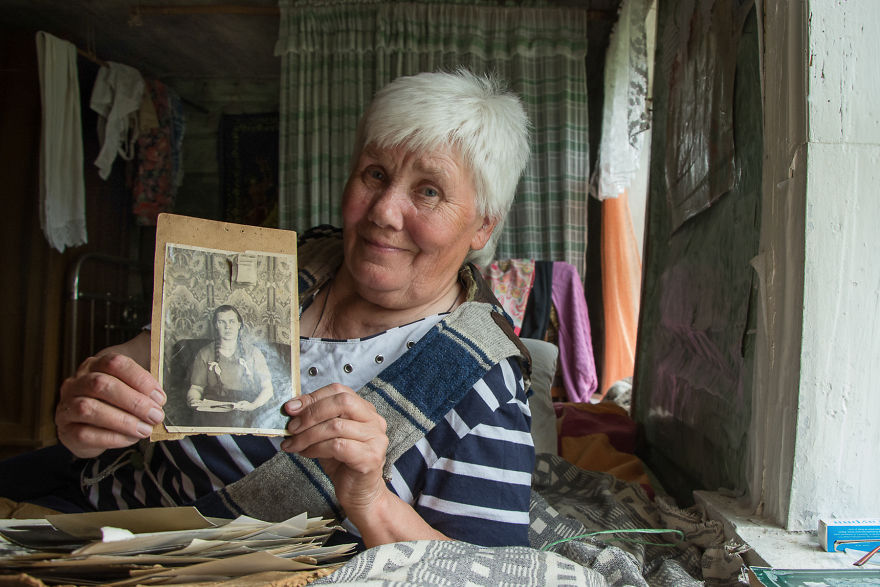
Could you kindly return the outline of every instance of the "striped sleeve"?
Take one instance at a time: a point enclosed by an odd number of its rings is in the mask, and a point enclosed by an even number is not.
[[[529,506],[532,470],[534,466],[534,451],[530,428],[530,416],[519,366],[515,360],[507,360],[493,367],[427,435],[398,459],[392,471],[391,488],[433,527],[451,538],[485,546],[528,545]]]
[[[81,485],[85,495],[97,510],[185,505],[209,493],[236,481],[273,456],[278,450],[281,439],[246,435],[195,435],[176,441],[165,441],[152,444],[149,458],[138,451],[139,445],[129,449],[108,451],[95,459],[82,461]]]

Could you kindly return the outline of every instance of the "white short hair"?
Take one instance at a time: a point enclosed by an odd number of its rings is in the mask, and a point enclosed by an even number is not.
[[[374,145],[380,148],[393,148],[403,145],[416,152],[427,152],[441,148],[456,148],[474,178],[477,211],[483,216],[488,216],[497,222],[492,238],[481,251],[472,251],[467,259],[483,265],[491,261],[504,220],[513,202],[517,185],[529,159],[529,120],[520,100],[494,75],[476,75],[464,68],[453,72],[422,73],[398,78],[379,90],[361,119],[356,137],[353,166],[365,146]]]

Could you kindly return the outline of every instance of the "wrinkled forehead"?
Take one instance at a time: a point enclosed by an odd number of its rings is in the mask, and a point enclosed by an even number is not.
[[[461,174],[473,182],[473,170],[464,156],[457,144],[440,142],[435,144],[426,145],[409,142],[405,142],[395,145],[382,145],[374,143],[370,143],[363,148],[358,159],[366,158],[379,161],[387,158],[400,163],[409,158],[414,168],[428,175],[441,176],[447,176],[453,173]]]
[[[362,151],[362,155],[376,159],[390,157],[398,160],[409,159],[418,167],[428,169],[441,167],[445,161],[451,160],[458,166],[464,166],[460,151],[456,146],[445,143],[440,143],[433,145],[414,145],[410,143],[403,143],[395,145],[382,145],[370,142]]]

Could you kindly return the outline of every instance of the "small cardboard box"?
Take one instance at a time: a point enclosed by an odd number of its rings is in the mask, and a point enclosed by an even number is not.
[[[854,519],[837,519],[825,520],[819,519],[818,534],[820,545],[828,552],[839,551],[849,548],[860,550],[870,550],[880,545],[880,518],[858,518]]]

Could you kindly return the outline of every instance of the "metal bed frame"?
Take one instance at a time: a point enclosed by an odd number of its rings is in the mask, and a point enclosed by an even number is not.
[[[152,282],[147,283],[150,288],[144,288],[145,280],[151,280],[151,268],[133,260],[100,253],[86,253],[76,260],[69,277],[69,297],[68,302],[69,330],[66,338],[65,373],[72,374],[83,360],[102,348],[123,342],[138,333],[150,320],[151,303],[143,293],[151,290]]]

